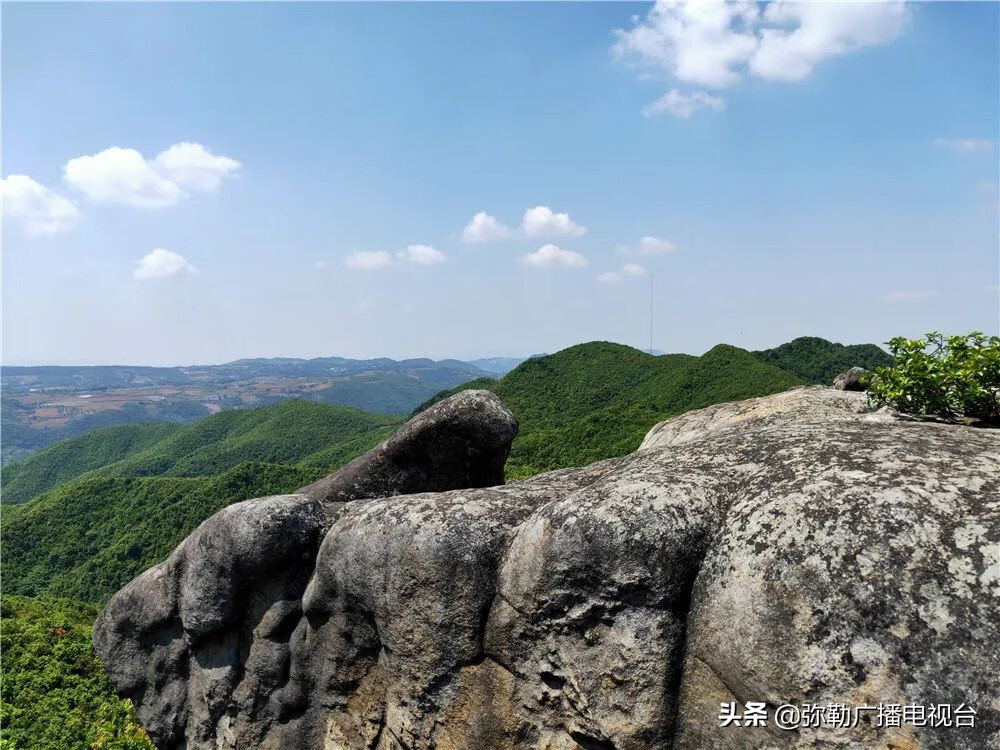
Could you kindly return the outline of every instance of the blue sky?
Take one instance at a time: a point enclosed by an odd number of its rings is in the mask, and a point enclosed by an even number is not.
[[[853,344],[936,330],[998,332],[1000,8],[997,3],[764,5],[538,4],[28,4],[2,4],[3,362],[16,363],[210,364],[249,356],[458,357],[531,354],[598,338],[648,347],[650,273],[655,297],[653,347],[698,354],[723,341],[753,350],[809,334]]]

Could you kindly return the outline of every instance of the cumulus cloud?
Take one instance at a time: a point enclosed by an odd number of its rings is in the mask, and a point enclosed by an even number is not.
[[[150,280],[175,276],[182,274],[194,274],[198,271],[180,254],[161,248],[157,248],[139,260],[133,275],[136,280]]]
[[[443,262],[447,260],[445,255],[431,246],[419,244],[410,244],[404,251],[400,251],[397,256],[410,262],[419,265],[431,265]]]
[[[485,242],[503,239],[509,236],[510,230],[493,216],[483,211],[476,213],[472,219],[462,231],[461,238],[462,242]]]
[[[522,230],[526,236],[580,236],[586,233],[587,229],[573,222],[567,213],[556,213],[546,206],[537,206],[526,210],[522,222]]]
[[[0,180],[0,199],[4,218],[9,218],[20,224],[25,234],[30,236],[51,235],[71,229],[79,219],[79,212],[73,202],[25,175],[14,174]]]
[[[695,112],[705,109],[716,111],[725,110],[726,104],[722,98],[712,96],[702,91],[685,94],[676,89],[671,89],[670,91],[648,105],[641,111],[645,117],[652,117],[667,112],[675,116],[686,119],[692,116]]]
[[[391,265],[392,261],[392,257],[388,252],[382,251],[356,251],[349,254],[345,259],[345,265],[349,268],[356,270],[377,270]]]
[[[666,70],[678,80],[715,88],[723,88],[736,84],[741,78],[738,66],[745,65],[757,49],[758,39],[752,28],[760,16],[756,2],[673,2],[658,0],[644,19],[637,19],[633,29],[616,31],[617,40],[613,50],[617,56],[635,61],[643,67]]]
[[[640,276],[646,274],[646,269],[643,267],[635,263],[626,263],[622,269],[622,273],[629,276]]]
[[[556,267],[583,267],[587,265],[587,261],[585,257],[575,251],[564,250],[553,244],[546,244],[533,253],[529,253],[521,256],[521,261],[526,265],[537,268]]]
[[[816,65],[827,59],[843,55],[864,47],[877,46],[893,40],[901,33],[907,14],[904,1],[815,3],[777,0],[766,6],[763,19],[772,26],[760,30],[758,47],[749,62],[749,72],[755,76],[772,80],[797,81],[809,77]]]
[[[619,272],[608,272],[602,273],[597,276],[598,281],[604,283],[619,283],[629,276],[643,276],[646,272],[645,268],[635,263],[626,263]]]
[[[933,291],[898,291],[887,294],[884,298],[887,302],[913,302],[926,300],[938,296],[938,293]]]
[[[677,247],[667,240],[653,236],[643,236],[636,245],[628,246],[619,246],[618,251],[626,255],[649,256],[663,254],[675,251]]]
[[[241,163],[229,157],[213,154],[199,143],[183,142],[173,145],[156,156],[152,164],[153,168],[177,184],[187,189],[204,192],[214,192],[221,184],[224,178],[237,172]]]
[[[199,144],[179,142],[148,161],[137,149],[112,147],[95,154],[71,159],[64,167],[64,179],[68,184],[82,192],[95,203],[115,203],[148,208],[160,208],[174,205],[188,195],[187,191],[202,192],[214,192],[225,177],[236,172],[240,166],[239,162],[225,156],[216,156]]]
[[[903,0],[887,0],[883,2],[804,2],[777,0],[766,5],[763,11],[753,0],[713,2],[658,0],[645,18],[635,17],[632,29],[617,29],[613,52],[617,57],[633,62],[643,70],[661,72],[680,82],[716,89],[734,87],[748,75],[770,80],[797,81],[808,77],[820,62],[862,48],[886,43],[899,36],[908,14]],[[720,110],[725,102],[702,92],[687,94],[679,92],[671,100],[670,93],[644,108],[647,115],[668,112],[686,118],[700,109]]]
[[[934,142],[938,146],[952,151],[956,153],[966,155],[989,154],[993,152],[995,145],[993,141],[980,138],[937,138]]]

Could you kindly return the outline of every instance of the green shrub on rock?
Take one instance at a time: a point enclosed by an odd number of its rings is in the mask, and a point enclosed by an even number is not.
[[[975,331],[967,335],[946,336],[934,331],[919,339],[894,338],[887,342],[896,364],[879,368],[868,377],[869,400],[878,405],[886,404],[901,412],[919,415],[932,415],[952,419],[963,417],[974,419],[990,424],[1000,424],[1000,338]]]

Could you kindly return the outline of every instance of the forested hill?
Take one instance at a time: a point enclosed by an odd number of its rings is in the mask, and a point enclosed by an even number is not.
[[[778,392],[808,382],[804,378],[764,361],[747,351],[721,344],[700,357],[680,353],[654,356],[627,346],[605,342],[593,342],[564,349],[556,354],[529,359],[499,380],[480,379],[443,392],[417,409],[423,409],[435,401],[466,388],[485,388],[494,392],[512,409],[521,426],[507,465],[508,477],[516,478],[559,467],[586,464],[599,459],[626,454],[636,449],[647,431],[659,421],[694,408]]]
[[[830,384],[836,375],[856,366],[871,370],[877,367],[892,364],[892,357],[881,348],[873,344],[864,344],[847,346],[815,337],[800,337],[772,349],[753,352],[761,361],[776,365],[798,376],[815,383]]]
[[[168,424],[122,425],[94,430],[74,439],[62,441],[4,469],[2,495],[3,503],[19,503],[83,475],[94,477],[201,476],[218,474],[246,462],[299,463],[322,468],[341,463],[345,457],[362,452],[393,432],[401,419],[334,405],[293,400],[258,409],[225,411],[186,425]]]
[[[217,509],[246,498],[291,491],[326,474],[380,442],[397,428],[401,420],[337,406],[295,400],[260,409],[225,411],[189,425],[128,426],[103,429],[55,445],[5,470],[3,493],[5,504],[2,522],[4,541],[3,573],[6,591],[31,595],[49,593],[99,603],[135,575],[164,557],[185,535]],[[511,480],[554,468],[580,465],[633,451],[654,423],[691,409],[782,391],[808,380],[742,349],[720,344],[701,356],[678,354],[654,356],[620,344],[593,342],[527,360],[498,381],[484,377],[438,396],[472,386],[495,391],[517,416],[521,428],[506,466]]]

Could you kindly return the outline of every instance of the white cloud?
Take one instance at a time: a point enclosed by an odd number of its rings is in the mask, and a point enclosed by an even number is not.
[[[554,213],[548,206],[538,206],[525,211],[522,223],[522,231],[528,236],[580,236],[586,233],[586,228],[575,224],[567,213]]]
[[[14,174],[0,180],[0,198],[3,216],[10,218],[21,224],[24,233],[30,236],[50,235],[69,230],[76,224],[79,218],[79,211],[70,200],[35,181],[26,175]]]
[[[533,253],[526,254],[521,257],[521,261],[526,265],[539,268],[548,267],[583,267],[587,265],[587,259],[577,252],[564,250],[553,244],[546,244]]]
[[[697,111],[705,109],[716,111],[725,110],[726,104],[724,99],[710,95],[702,91],[685,94],[676,89],[671,89],[670,91],[648,105],[641,111],[645,117],[652,117],[667,112],[684,119],[688,118]]]
[[[181,274],[193,274],[198,272],[183,256],[168,250],[156,248],[137,262],[138,266],[133,273],[134,278],[138,280],[149,280],[174,276]]]
[[[86,194],[93,202],[120,203],[144,207],[161,207],[173,205],[185,196],[184,191],[175,183],[163,177],[153,170],[137,150],[112,147],[94,155],[72,158],[64,167],[64,178],[70,185]]]
[[[462,232],[461,237],[462,242],[482,242],[493,241],[506,238],[510,233],[509,228],[502,224],[493,216],[483,211],[477,212]]]
[[[628,276],[641,276],[646,273],[646,269],[635,263],[626,263],[619,272],[608,272],[602,273],[597,276],[598,281],[604,283],[618,283],[622,281]]]
[[[319,260],[313,263],[313,267],[318,270],[322,270],[328,268],[328,262],[325,260]]]
[[[934,141],[937,146],[945,148],[957,153],[965,155],[988,154],[993,152],[995,146],[994,142],[986,139],[978,138],[938,138]]]
[[[356,251],[349,254],[345,259],[345,265],[349,268],[357,270],[377,270],[389,266],[392,262],[392,258],[390,254],[384,251]]]
[[[446,261],[447,259],[445,255],[431,246],[419,244],[411,244],[404,251],[400,251],[397,256],[412,263],[420,265],[430,265]]]
[[[196,191],[211,192],[217,190],[224,178],[236,172],[241,167],[240,162],[228,157],[214,154],[200,144],[188,142],[183,142],[173,145],[156,156],[151,164],[156,170],[182,187]]]
[[[216,156],[199,144],[191,143],[178,143],[159,154],[149,162],[135,149],[112,147],[93,155],[79,157],[69,160],[64,167],[64,178],[68,184],[79,190],[96,203],[116,203],[149,208],[168,207],[188,196],[186,190],[208,192],[216,190],[224,177],[238,170],[240,163],[225,156]]]
[[[657,255],[675,251],[677,247],[667,240],[653,236],[643,236],[635,246],[621,246],[618,248],[619,252],[628,255],[646,256]]]
[[[631,276],[640,276],[646,274],[646,269],[639,265],[634,263],[626,263],[622,270],[623,274]]]
[[[650,70],[668,74],[674,80],[715,89],[733,87],[749,75],[771,80],[796,81],[808,77],[819,62],[865,47],[887,43],[899,35],[908,16],[904,0],[886,0],[882,2],[807,2],[776,0],[766,5],[763,14],[754,0],[714,2],[658,0],[645,18],[635,18],[633,28],[617,30],[613,51],[618,57],[638,64],[646,78]],[[645,108],[646,116],[666,111],[688,112],[677,116],[688,117],[700,109],[721,110],[723,102],[702,92],[688,94],[678,91],[672,99],[670,93]]]
[[[759,15],[757,4],[751,1],[727,3],[709,2],[673,2],[658,0],[646,17],[629,30],[618,30],[614,52],[620,57],[635,60],[644,67],[665,70],[678,80],[722,89],[740,82],[741,75],[736,68],[746,63],[757,49],[758,39],[751,29]]]
[[[763,20],[773,26],[760,29],[759,45],[749,63],[749,71],[756,76],[772,80],[799,81],[809,76],[816,65],[824,60],[849,53],[860,48],[880,45],[895,39],[901,31],[908,14],[903,0],[891,0],[880,2],[801,2],[789,0],[776,0],[766,5]]]
[[[926,300],[938,296],[938,293],[933,291],[896,291],[888,294],[884,296],[885,301],[894,302],[913,302]]]

